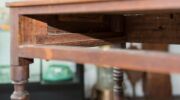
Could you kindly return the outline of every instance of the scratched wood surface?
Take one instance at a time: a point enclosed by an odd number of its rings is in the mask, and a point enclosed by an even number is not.
[[[20,44],[35,44],[36,42],[36,38],[33,38],[39,35],[40,34],[42,36],[49,34],[47,32],[48,25],[47,24],[40,21],[36,20],[23,16],[21,16],[20,19],[20,25],[19,23],[20,27],[20,35],[21,33],[20,37],[21,36],[19,40]]]
[[[87,15],[81,15],[81,17],[74,17],[70,15],[66,15],[67,17],[68,18],[63,17],[62,20],[60,17],[54,16],[44,16],[48,18],[46,19],[40,19],[44,17],[34,16],[30,16],[28,17],[22,16],[20,20],[21,38],[24,43],[25,44],[29,43],[30,44],[34,43],[35,44],[56,44],[76,46],[94,46],[106,44],[110,44],[124,42],[129,42],[152,43],[160,43],[175,44],[179,44],[180,42],[180,31],[179,27],[180,23],[179,17],[180,19],[180,14],[154,14],[150,15],[138,15],[124,16],[123,18],[118,15],[121,20],[121,24],[125,29],[125,34],[127,34],[122,36],[122,35],[118,33],[112,32],[110,24],[111,23],[114,15],[109,15],[108,17],[104,15],[95,16],[95,19],[92,19],[93,15],[88,15],[91,17],[84,17],[86,18],[82,17]],[[82,21],[86,19],[87,23]],[[103,17],[101,18],[103,19],[99,19],[99,16]],[[72,18],[72,21],[69,19]]]
[[[144,15],[136,16],[131,16],[127,17],[126,30],[128,36],[127,36],[129,41],[136,42],[141,42],[158,43],[179,43],[180,37],[180,29],[179,31],[180,19],[179,21],[180,14],[163,14],[161,15],[148,15],[142,16]]]

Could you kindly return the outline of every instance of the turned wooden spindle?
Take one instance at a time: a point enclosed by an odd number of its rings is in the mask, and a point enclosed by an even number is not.
[[[26,89],[26,83],[28,82],[29,74],[29,67],[27,66],[12,66],[11,69],[11,74],[12,82],[14,85],[14,91],[12,95],[11,96],[11,100],[29,100],[28,97],[29,99],[29,94],[26,90],[25,87]]]
[[[14,85],[14,91],[12,95],[11,96],[11,100],[29,100],[29,94],[26,90],[26,84],[28,83],[29,73],[29,64],[33,62],[31,60],[23,59],[25,60],[20,60],[20,66],[13,66],[12,64],[11,69],[11,76],[12,82]]]
[[[114,86],[113,90],[114,92],[114,100],[124,100],[123,97],[124,99],[123,86],[123,78],[124,80],[123,70],[119,68],[115,67],[113,68],[113,72]],[[115,47],[126,48],[126,43],[122,43],[118,46]]]
[[[122,70],[118,68],[114,68],[113,71],[113,76],[115,83],[114,81],[115,85],[114,83],[114,90],[113,88],[114,94],[114,100],[123,100],[123,71]]]
[[[114,100],[124,100],[123,85],[124,76],[123,71],[122,69],[115,67],[113,68],[113,72],[114,86],[113,90],[114,92]],[[116,45],[116,47],[121,48],[126,48],[126,43],[121,43],[120,45]]]

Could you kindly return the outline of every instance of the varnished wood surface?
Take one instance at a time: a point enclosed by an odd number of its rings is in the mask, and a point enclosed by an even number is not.
[[[37,13],[41,14],[42,13],[48,13],[46,14],[52,13],[56,13],[54,12],[61,13],[94,13],[92,12],[99,13],[111,13],[115,12],[122,13],[135,13],[146,12],[144,13],[151,12],[159,12],[157,11],[166,12],[175,12],[179,11],[180,7],[180,1],[178,0],[114,0],[106,1],[98,0],[103,2],[95,2],[95,0],[92,1],[94,2],[89,3],[91,0],[89,0],[89,2],[86,0],[72,0],[57,1],[53,1],[49,0],[51,1],[35,1],[29,2],[31,1],[25,2],[21,2],[7,3],[7,6],[12,7],[26,7],[28,6],[29,8],[22,10],[24,9],[21,9],[21,13],[33,14]],[[34,11],[31,7],[33,6],[43,6],[40,8],[34,8]],[[70,3],[67,5],[61,5],[59,4],[64,4],[62,3]],[[77,4],[72,4],[72,2],[76,2]],[[48,6],[55,5],[50,8]],[[83,5],[82,3],[81,5],[82,1],[84,1]],[[81,2],[81,3],[77,3],[79,2]],[[47,6],[44,5],[49,5]],[[42,9],[44,10],[41,10]]]
[[[39,58],[49,60],[53,60],[51,59],[58,60],[62,60],[73,61],[79,63],[88,63],[105,66],[115,66],[118,68],[133,70],[163,73],[169,73],[180,72],[180,57],[179,55],[163,53],[161,52],[139,51],[133,50],[119,50],[115,49],[111,50],[104,50],[89,48],[78,47],[58,46],[37,45],[23,45],[19,47],[19,49],[18,56],[24,58]]]
[[[122,42],[130,42],[151,43],[160,43],[175,44],[179,44],[180,42],[180,30],[179,26],[180,22],[180,14],[153,14],[151,15],[140,15],[124,16],[124,22],[120,21],[120,25],[124,27],[126,31],[124,32],[112,32],[111,27],[108,23],[112,23],[112,21],[114,15],[109,16],[111,17],[110,21],[103,22],[99,24],[98,22],[87,23],[83,23],[83,24],[79,22],[74,23],[74,22],[70,20],[69,22],[63,22],[56,19],[55,18],[57,17],[50,16],[46,18],[49,19],[45,21],[41,21],[35,18],[28,17],[22,16],[20,18],[20,27],[21,38],[20,40],[21,44],[45,44],[52,45],[59,44],[63,45],[80,46],[94,46],[106,44],[110,44]],[[55,28],[51,29],[51,32],[49,27],[52,27],[49,25],[54,25]],[[119,15],[115,17],[117,17],[121,20],[123,19]],[[124,33],[127,35],[122,35],[119,33]],[[47,17],[42,15],[41,18]],[[88,15],[92,17],[94,15]],[[71,15],[70,18],[74,18]],[[104,19],[106,18],[101,18]],[[53,22],[48,22],[51,21]]]
[[[22,1],[18,0],[20,1],[12,2],[7,3],[7,6],[14,7],[30,6],[34,6],[49,5],[64,4],[71,3],[85,3],[94,2],[105,1],[109,1],[107,0],[49,0],[43,1],[45,0],[28,0],[30,1],[20,0]]]

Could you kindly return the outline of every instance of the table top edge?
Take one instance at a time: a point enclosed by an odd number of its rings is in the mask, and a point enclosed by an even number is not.
[[[42,0],[38,0],[34,1],[30,0],[31,1],[23,1],[9,2],[6,3],[6,6],[11,8],[12,7],[21,7],[36,6],[51,5],[61,4],[65,4],[80,3],[86,3],[95,2],[110,1],[108,0],[53,0],[43,1],[42,3]]]

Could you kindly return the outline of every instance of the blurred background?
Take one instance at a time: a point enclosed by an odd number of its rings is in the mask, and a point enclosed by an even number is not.
[[[31,93],[32,100],[41,100],[42,97],[46,98],[42,100],[49,100],[49,96],[53,100],[59,100],[60,97],[63,100],[83,100],[86,98],[92,100],[112,100],[112,89],[113,85],[112,74],[112,69],[99,68],[94,65],[90,64],[80,65],[82,64],[77,64],[73,62],[59,61],[48,61],[37,59],[35,61],[30,67],[30,81],[28,85],[28,89]],[[178,98],[180,95],[180,75],[178,74],[163,75],[159,74],[142,72],[125,71],[124,80],[124,88],[125,96],[129,99],[135,100],[134,98],[138,99],[143,98],[150,99],[147,97],[162,97],[156,100],[170,100],[171,97],[179,99]],[[9,14],[8,8],[5,7],[5,2],[14,1],[16,0],[0,0],[0,100],[9,100],[9,96],[13,90],[12,84],[11,86],[9,67],[10,67],[10,39]],[[180,53],[180,45],[174,45],[158,44],[154,45],[150,44],[130,43],[127,43],[127,49],[150,49],[166,51],[177,54]],[[104,46],[103,48],[111,48],[111,46]]]

